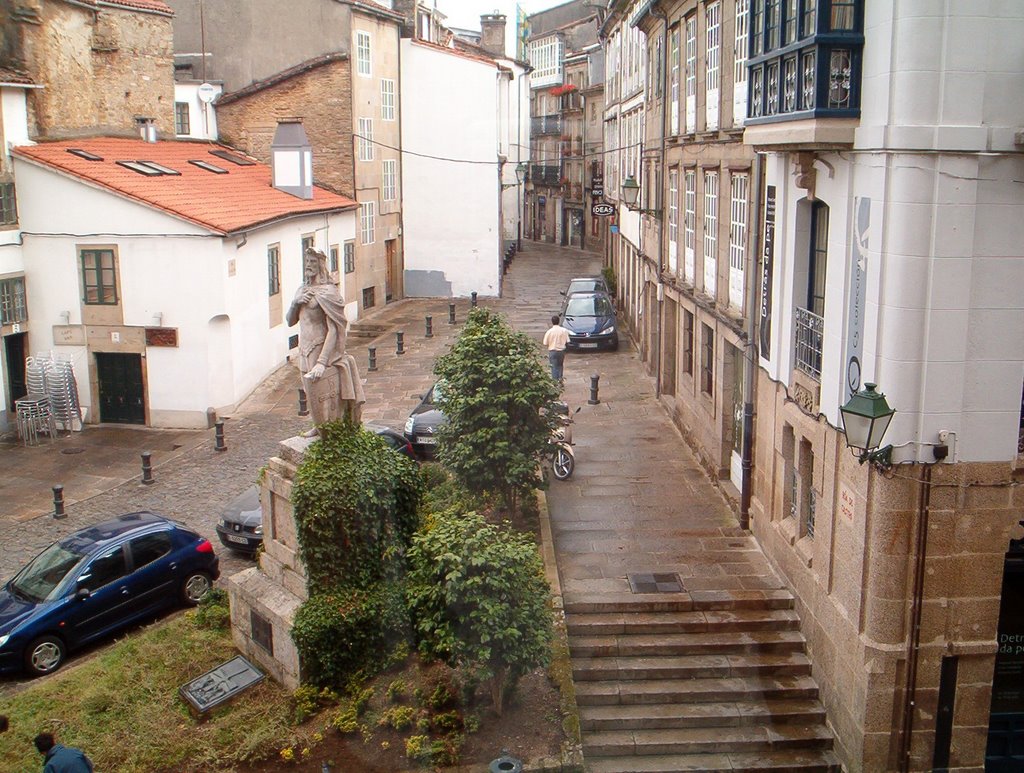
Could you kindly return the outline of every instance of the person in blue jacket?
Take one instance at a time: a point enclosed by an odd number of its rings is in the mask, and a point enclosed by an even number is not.
[[[94,769],[90,760],[81,750],[56,743],[52,734],[48,733],[41,733],[34,738],[34,745],[39,752],[44,755],[44,764],[43,773],[94,773]]]

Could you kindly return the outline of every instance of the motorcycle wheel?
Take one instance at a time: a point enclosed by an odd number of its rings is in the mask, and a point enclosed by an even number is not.
[[[552,463],[553,472],[557,480],[567,480],[572,476],[574,469],[574,457],[568,450],[561,446],[557,447],[553,456]]]

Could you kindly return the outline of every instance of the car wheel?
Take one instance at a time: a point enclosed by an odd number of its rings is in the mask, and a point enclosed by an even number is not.
[[[554,475],[558,480],[563,481],[570,478],[574,470],[574,457],[568,450],[561,446],[557,446],[555,451],[552,463]]]
[[[65,658],[66,650],[64,643],[56,636],[48,635],[34,640],[26,650],[25,659],[27,669],[32,675],[39,676],[54,672],[61,666]]]
[[[188,575],[182,586],[182,598],[185,604],[189,606],[195,606],[211,589],[212,583],[209,575],[204,572],[197,571]]]

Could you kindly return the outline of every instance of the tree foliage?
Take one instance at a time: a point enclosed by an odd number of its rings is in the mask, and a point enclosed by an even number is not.
[[[550,593],[537,547],[530,535],[488,523],[480,514],[450,511],[433,515],[433,527],[417,535],[409,552],[408,603],[422,652],[442,659],[452,665],[464,667],[479,678],[489,681],[495,708],[500,714],[505,702],[505,691],[529,670],[547,663],[552,631]]]
[[[438,403],[448,421],[440,430],[439,457],[469,491],[476,493],[496,493],[514,510],[517,495],[543,485],[538,466],[545,455],[553,419],[548,409],[560,392],[540,359],[538,346],[525,335],[514,331],[498,314],[479,308],[472,311],[462,332],[450,351],[438,360],[434,372],[444,384]]]

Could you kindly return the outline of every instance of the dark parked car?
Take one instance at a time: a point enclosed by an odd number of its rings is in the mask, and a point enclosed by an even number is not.
[[[592,292],[588,293],[576,293],[566,298],[566,302],[562,312],[560,324],[571,332],[567,348],[571,351],[576,351],[601,348],[613,350],[618,349],[618,339],[615,312],[609,296],[603,292]]]
[[[249,488],[231,502],[223,512],[215,528],[222,544],[232,550],[254,556],[263,541],[262,516],[259,487],[254,485]],[[412,447],[402,434],[388,427],[367,423],[366,429],[375,433],[383,439],[387,445],[398,453],[415,460],[416,456]]]
[[[36,676],[59,669],[68,652],[141,620],[155,612],[181,604],[194,605],[208,592],[219,573],[219,562],[209,541],[187,528],[151,512],[135,512],[86,528],[55,542],[40,553],[0,590],[0,673],[23,669]]]
[[[566,290],[560,293],[567,298],[574,293],[585,292],[601,292],[608,293],[608,288],[605,280],[601,277],[578,277],[570,280]]]
[[[441,387],[439,383],[435,383],[421,399],[420,403],[411,413],[405,425],[404,435],[420,458],[431,458],[435,455],[437,442],[436,433],[438,429],[446,420],[445,416],[435,404],[441,393]]]

